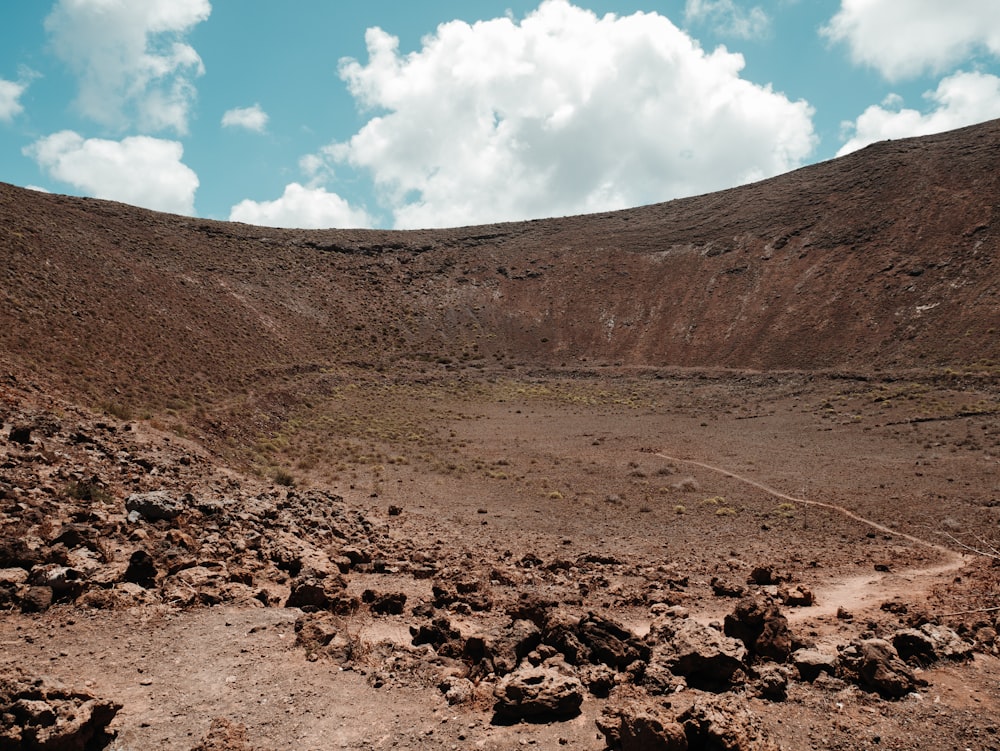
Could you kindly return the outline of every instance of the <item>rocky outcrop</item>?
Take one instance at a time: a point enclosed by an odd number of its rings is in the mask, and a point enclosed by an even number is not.
[[[667,617],[655,621],[648,637],[654,644],[645,675],[645,682],[653,691],[667,692],[675,685],[673,676],[682,676],[691,687],[709,691],[725,691],[746,681],[748,652],[742,643],[692,619]]]
[[[29,678],[19,671],[0,675],[0,751],[76,751],[96,746],[106,735],[105,729],[122,707],[119,703],[99,698],[86,691],[79,691],[42,678]]]
[[[916,677],[906,663],[902,661],[891,643],[882,639],[867,639],[854,642],[841,650],[837,675],[855,683],[866,690],[877,693],[884,698],[898,699],[914,691],[919,687],[926,685],[925,681]]]
[[[954,631],[946,626],[929,623],[925,623],[918,628],[899,630],[892,636],[892,643],[900,657],[909,663],[924,666],[942,660],[964,661],[972,658],[974,645],[964,640]]]
[[[584,698],[584,687],[579,679],[553,667],[545,665],[537,667],[523,667],[500,680],[495,689],[494,721],[500,723],[509,723],[524,720],[538,722],[569,719],[577,715]]]
[[[726,616],[724,623],[725,634],[741,641],[754,658],[782,663],[786,661],[792,650],[792,639],[787,620],[775,603],[751,596],[741,599],[733,613]]]

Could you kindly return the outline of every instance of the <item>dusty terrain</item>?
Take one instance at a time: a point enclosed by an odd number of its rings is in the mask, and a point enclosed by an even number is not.
[[[486,227],[408,233],[274,230],[169,216],[105,202],[39,194],[0,185],[0,249],[6,261],[0,303],[0,747],[146,749],[504,748],[1000,749],[1000,609],[1000,276],[997,269],[1000,123],[879,146],[738,190],[611,214]],[[30,744],[53,727],[65,738]]]

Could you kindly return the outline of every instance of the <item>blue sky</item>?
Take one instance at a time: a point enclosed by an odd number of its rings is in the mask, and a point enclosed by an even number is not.
[[[0,181],[56,192],[106,198],[176,213],[274,226],[398,228],[463,225],[625,208],[731,187],[836,156],[875,141],[931,133],[1000,117],[1000,3],[995,0],[698,0],[552,0],[489,2],[371,0],[361,4],[324,0],[35,0],[5,3],[0,11]]]

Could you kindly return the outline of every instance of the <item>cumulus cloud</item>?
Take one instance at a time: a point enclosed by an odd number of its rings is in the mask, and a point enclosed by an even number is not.
[[[353,208],[343,198],[320,187],[306,187],[298,183],[287,184],[282,196],[276,200],[259,202],[247,199],[232,207],[229,219],[250,224],[277,227],[320,229],[334,227],[343,228],[366,228],[372,226],[371,218],[363,209]]]
[[[190,215],[194,215],[194,197],[199,181],[195,172],[182,163],[183,147],[179,142],[144,136],[129,137],[119,141],[85,138],[68,129],[40,139],[24,149],[25,155],[31,157],[53,178],[71,185],[90,196],[119,201],[157,210]]]
[[[928,72],[941,72],[978,51],[983,51],[995,57],[1000,55],[1000,4],[991,0],[908,0],[904,3],[894,0],[841,0],[840,10],[823,29],[823,34],[833,41],[846,43],[855,62],[873,67],[890,80],[898,80]]]
[[[221,123],[223,127],[238,127],[261,133],[265,130],[269,117],[259,104],[255,104],[249,107],[231,109],[224,113]]]
[[[371,172],[380,196],[398,227],[458,225],[615,209],[709,191],[770,176],[797,167],[815,146],[811,106],[740,78],[744,59],[721,48],[708,54],[669,20],[655,13],[598,17],[563,0],[548,0],[520,22],[506,17],[470,24],[455,20],[424,39],[422,49],[403,56],[396,38],[376,27],[367,31],[368,63],[344,59],[339,73],[360,105],[378,111],[350,140],[329,145],[322,153],[329,161]]]
[[[767,34],[770,29],[770,19],[764,10],[758,6],[746,10],[731,0],[686,0],[684,14],[687,22],[710,23],[719,34],[745,39],[758,38]]]
[[[942,80],[936,90],[925,93],[924,97],[932,105],[928,113],[902,107],[903,100],[894,94],[880,105],[869,106],[853,123],[845,123],[845,130],[852,135],[838,152],[838,157],[877,141],[932,134],[1000,117],[1000,80],[997,76],[975,72],[960,72]]]
[[[190,109],[196,94],[193,79],[205,72],[202,60],[192,46],[182,41],[185,34],[209,16],[211,8],[208,0],[59,0],[45,22],[53,51],[79,77],[79,92],[76,103],[83,115],[107,126],[124,127],[135,121],[142,130],[172,129],[181,134],[186,133]]]
[[[23,105],[19,102],[20,97],[28,87],[24,84],[0,79],[0,121],[9,122],[16,116],[23,111]]]

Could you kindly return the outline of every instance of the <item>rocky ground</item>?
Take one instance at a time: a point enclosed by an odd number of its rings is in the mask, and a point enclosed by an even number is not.
[[[990,397],[974,384],[925,384],[943,419],[915,422],[912,403],[882,407],[871,384],[789,376],[778,379],[662,375],[609,379],[523,379],[459,390],[442,381],[430,396],[405,401],[424,427],[428,455],[382,465],[362,456],[333,480],[312,464],[272,478],[227,467],[194,433],[89,412],[36,391],[11,375],[2,388],[0,598],[2,749],[507,748],[524,745],[601,749],[996,748],[1000,674],[996,639],[1000,574],[996,552],[998,435],[995,410],[969,417],[963,407]],[[905,496],[905,509],[885,505],[886,496]],[[733,412],[733,400],[760,408]]]

